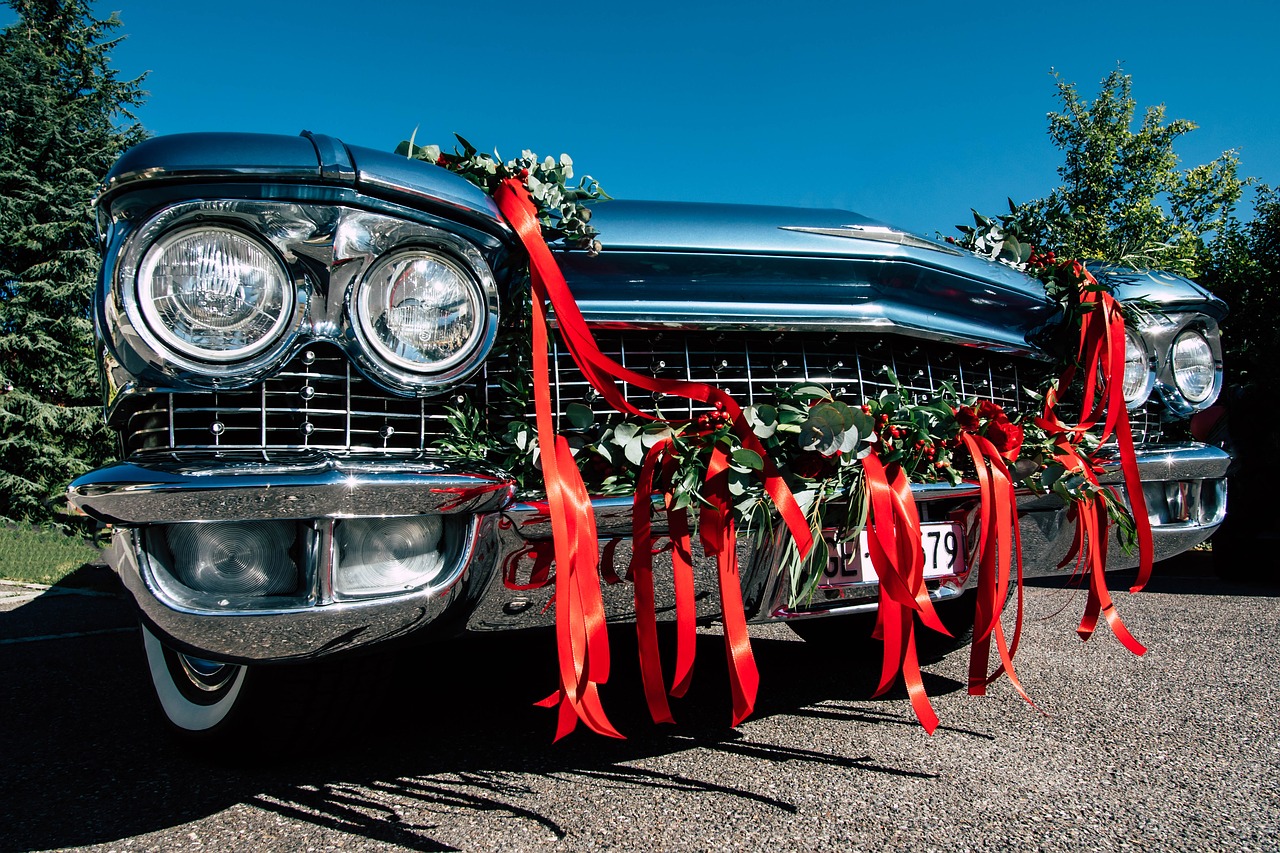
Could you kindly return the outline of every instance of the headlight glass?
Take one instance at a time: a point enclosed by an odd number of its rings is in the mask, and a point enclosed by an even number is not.
[[[137,283],[138,303],[148,328],[166,345],[182,355],[208,361],[229,362],[246,359],[272,346],[290,319],[294,304],[293,290],[285,269],[270,249],[257,240],[232,228],[202,226],[173,232],[160,238],[146,253],[139,268]]]
[[[437,514],[413,517],[382,519],[351,519],[341,522],[335,533],[338,547],[338,559],[333,588],[337,594],[345,596],[388,594],[407,591],[427,585],[441,574],[445,568],[443,519]]]
[[[1123,396],[1129,408],[1133,408],[1145,401],[1150,392],[1153,377],[1147,348],[1141,336],[1136,330],[1126,329],[1126,345],[1123,381]]]
[[[290,553],[295,537],[294,525],[289,522],[272,521],[268,522],[225,522],[178,524],[168,528],[167,539],[174,558],[174,573],[182,583],[194,590],[224,595],[266,596],[293,593],[298,586],[298,570]]]
[[[486,316],[483,295],[479,286],[460,264],[445,256],[427,249],[412,249],[394,253],[375,264],[359,288],[355,301],[357,320],[365,337],[381,358],[399,367],[416,372],[437,372],[448,369],[468,357],[481,340]]]
[[[1196,330],[1188,329],[1180,333],[1175,339],[1172,347],[1171,358],[1174,380],[1179,392],[1192,404],[1204,403],[1213,393],[1216,377],[1216,367],[1213,352],[1206,338]]]

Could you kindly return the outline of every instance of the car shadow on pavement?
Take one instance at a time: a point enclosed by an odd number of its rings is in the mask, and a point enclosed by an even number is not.
[[[260,729],[238,749],[181,744],[166,735],[147,684],[140,639],[127,604],[115,598],[95,598],[96,615],[75,617],[95,630],[77,637],[74,625],[54,625],[59,596],[49,594],[0,615],[0,624],[28,624],[37,641],[0,644],[5,734],[0,737],[0,798],[10,816],[0,836],[0,850],[26,850],[99,844],[169,830],[243,805],[374,841],[419,850],[450,849],[426,826],[402,821],[391,802],[416,802],[415,814],[440,814],[442,823],[468,810],[529,822],[556,839],[566,830],[537,808],[539,790],[568,784],[590,791],[630,786],[660,792],[705,792],[791,813],[797,808],[782,795],[765,794],[724,778],[637,766],[647,759],[699,750],[724,758],[823,765],[868,778],[924,775],[880,757],[771,740],[770,727],[747,734],[729,727],[729,692],[722,638],[700,633],[695,683],[687,696],[672,703],[679,726],[658,726],[649,721],[640,685],[633,628],[624,624],[611,627],[615,673],[601,693],[611,719],[629,738],[615,741],[580,729],[554,745],[555,711],[533,707],[555,684],[554,635],[547,630],[473,636],[350,663],[309,665],[309,675],[329,684],[330,705],[314,709],[309,727],[267,713]],[[753,642],[764,686],[753,720],[796,714],[872,728],[916,725],[902,690],[873,701],[876,661],[863,668],[840,663],[797,640],[765,638]],[[935,696],[963,688],[951,679],[926,674],[926,688]],[[670,660],[673,636],[663,630],[663,657]]]
[[[1274,597],[1280,587],[1280,571],[1273,568],[1269,560],[1258,563],[1267,570],[1252,572],[1250,580],[1227,579],[1219,576],[1212,551],[1188,551],[1153,565],[1151,577],[1143,591],[1166,594],[1186,594],[1219,596]],[[1066,574],[1029,579],[1027,586],[1050,589],[1082,586],[1081,578]],[[1137,569],[1129,569],[1106,573],[1108,586],[1114,592],[1127,591],[1136,581]]]

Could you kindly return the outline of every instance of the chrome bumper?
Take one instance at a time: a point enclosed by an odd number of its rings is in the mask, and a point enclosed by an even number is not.
[[[240,663],[311,659],[412,635],[461,630],[503,630],[551,623],[550,588],[520,591],[505,582],[515,570],[527,575],[533,549],[551,538],[545,507],[511,502],[511,484],[499,474],[471,472],[422,460],[321,457],[315,453],[308,466],[291,467],[280,457],[199,467],[197,459],[173,460],[182,466],[122,464],[93,473],[71,485],[71,501],[89,513],[122,526],[116,528],[108,556],[151,628],[181,650]],[[177,521],[282,518],[311,520],[320,543],[331,542],[334,518],[429,513],[467,514],[467,540],[445,581],[429,589],[359,601],[336,601],[324,595],[326,572],[332,572],[331,546],[308,549],[303,572],[315,594],[279,607],[266,597],[251,605],[181,595],[148,551],[145,524]],[[1158,561],[1205,541],[1221,522],[1226,510],[1225,473],[1230,456],[1210,446],[1190,444],[1140,449],[1139,459]],[[810,601],[793,604],[782,569],[782,537],[760,544],[739,542],[744,606],[752,621],[815,617],[875,608],[875,583],[821,592]],[[1074,526],[1058,499],[1026,495],[1018,499],[1025,571],[1028,577],[1069,573],[1058,565],[1068,550]],[[631,499],[613,498],[595,501],[602,551],[622,575],[628,563]],[[975,487],[913,486],[923,518],[976,514]],[[713,562],[698,560],[698,617],[712,621],[720,613]],[[611,619],[629,620],[634,607],[629,583],[605,586],[606,608]],[[656,559],[659,618],[675,613],[669,574]],[[937,580],[936,597],[957,596],[976,582],[976,573]],[[1113,545],[1109,566],[1122,569],[1136,562]]]

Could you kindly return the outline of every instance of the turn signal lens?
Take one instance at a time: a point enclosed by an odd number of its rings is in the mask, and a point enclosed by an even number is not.
[[[1213,393],[1216,382],[1216,366],[1212,349],[1205,337],[1195,330],[1189,329],[1180,333],[1175,339],[1172,347],[1171,358],[1174,380],[1179,391],[1192,405],[1206,402]]]
[[[384,519],[349,519],[340,523],[335,533],[338,547],[338,562],[334,580],[334,592],[340,595],[357,596],[395,593],[423,587],[432,582],[446,568],[443,544],[443,521],[439,515]]]
[[[266,522],[228,522],[175,524],[167,529],[167,540],[174,559],[174,575],[186,586],[197,591],[226,595],[265,596],[292,593],[298,586],[298,570],[290,553],[295,535],[294,523],[270,521]]]
[[[286,272],[272,251],[259,241],[230,227],[202,226],[176,231],[161,237],[145,254],[137,278],[137,300],[148,329],[168,347],[182,355],[207,361],[229,362],[247,359],[275,344],[292,314],[295,296]]]
[[[441,254],[425,249],[413,249],[394,253],[375,264],[359,288],[355,301],[355,315],[364,336],[380,358],[401,368],[416,372],[438,372],[446,370],[467,358],[481,341],[486,315],[484,297],[480,287],[461,265]]]

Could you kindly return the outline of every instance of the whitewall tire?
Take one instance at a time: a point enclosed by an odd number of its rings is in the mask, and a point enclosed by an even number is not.
[[[165,717],[179,733],[190,735],[213,734],[224,728],[243,699],[247,666],[213,662],[182,654],[166,646],[144,625],[142,631],[145,651],[153,688]]]

